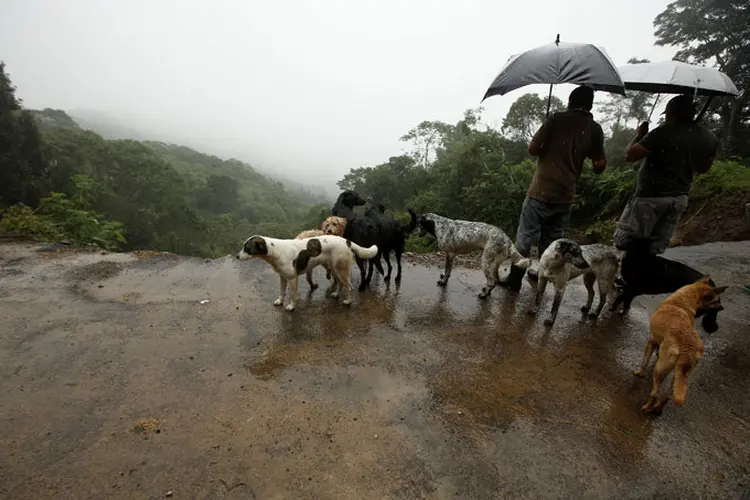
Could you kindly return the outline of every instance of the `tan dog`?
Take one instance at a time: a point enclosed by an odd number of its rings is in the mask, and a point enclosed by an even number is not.
[[[316,229],[309,229],[301,232],[295,236],[295,239],[304,239],[314,237],[324,236],[325,234],[322,230]],[[306,277],[308,283],[311,291],[317,290],[318,286],[312,279],[312,270],[307,272]],[[326,279],[330,281],[332,274],[329,264],[322,264],[326,271]],[[334,285],[335,283],[335,275],[334,277]]]
[[[657,361],[653,370],[653,385],[647,401],[641,409],[645,412],[661,412],[669,397],[658,400],[658,393],[664,378],[676,367],[673,385],[673,396],[675,405],[680,407],[684,404],[688,387],[688,375],[703,356],[704,344],[695,329],[695,315],[698,308],[711,308],[728,286],[713,288],[709,283],[710,278],[706,276],[700,280],[679,289],[660,304],[650,318],[650,332],[641,367],[633,373],[637,376],[643,376],[655,348],[658,347]]]
[[[328,235],[335,235],[343,237],[346,226],[346,218],[342,217],[335,216],[331,216],[326,218],[321,225],[321,228],[324,233]]]

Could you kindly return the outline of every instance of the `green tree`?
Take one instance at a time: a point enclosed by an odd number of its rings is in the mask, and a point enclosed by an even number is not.
[[[734,81],[741,93],[736,100],[722,100],[717,109],[721,116],[723,124],[723,143],[725,154],[750,154],[750,146],[736,139],[745,134],[750,120],[750,51],[747,44],[750,39],[750,4],[745,0],[676,0],[669,4],[654,20],[656,45],[677,47],[676,60],[695,63],[715,63],[719,70],[725,73]]]
[[[518,98],[511,106],[503,122],[502,131],[508,134],[512,139],[524,141],[528,144],[536,131],[546,119],[547,113],[547,99],[542,98],[537,94],[527,93]],[[552,95],[550,109],[550,114],[564,110],[565,107],[559,98]]]

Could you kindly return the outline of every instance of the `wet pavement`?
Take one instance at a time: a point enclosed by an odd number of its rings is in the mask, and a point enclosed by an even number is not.
[[[534,291],[527,281],[518,297],[497,289],[486,303],[476,299],[483,280],[478,270],[456,268],[446,290],[435,285],[441,269],[406,263],[401,288],[374,279],[373,290],[357,295],[350,309],[301,283],[302,300],[293,314],[271,305],[277,292],[277,276],[263,262],[239,262],[230,258],[214,260],[76,252],[38,252],[40,245],[5,243],[0,248],[0,498],[201,498],[311,499],[660,498],[750,498],[750,296],[741,287],[750,281],[750,241],[672,249],[666,254],[712,274],[718,283],[733,285],[724,297],[719,332],[705,338],[706,355],[691,377],[687,401],[681,410],[669,405],[658,419],[639,413],[651,383],[631,375],[645,348],[648,315],[662,297],[639,297],[625,319],[607,312],[597,321],[583,320],[579,309],[586,296],[579,277],[567,292],[556,324],[550,329],[525,313]],[[316,269],[316,281],[324,285],[324,272]],[[550,291],[543,305],[545,314],[551,303]]]

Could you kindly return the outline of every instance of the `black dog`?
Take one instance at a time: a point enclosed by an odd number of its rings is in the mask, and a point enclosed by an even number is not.
[[[403,224],[393,218],[393,217],[385,215],[385,206],[381,204],[376,206],[368,202],[365,206],[365,214],[373,220],[378,225],[380,232],[378,247],[385,261],[388,271],[384,278],[385,281],[389,281],[391,276],[392,268],[390,261],[390,254],[392,250],[395,254],[397,269],[397,273],[395,279],[396,284],[400,284],[402,271],[401,258],[404,250],[407,237],[416,227],[417,223],[417,214],[410,209],[408,209],[411,219],[408,224]]]
[[[363,205],[367,202],[354,191],[347,190],[340,194],[332,209],[332,216],[343,217],[347,219],[343,237],[365,248],[374,245],[378,245],[378,254],[374,258],[369,260],[369,270],[366,275],[365,266],[365,261],[359,258],[355,258],[361,274],[360,291],[364,291],[370,282],[373,272],[373,264],[381,275],[385,274],[379,258],[382,252],[380,238],[381,230],[376,221],[365,215],[361,215],[354,212],[353,207]]]
[[[622,278],[616,281],[615,286],[619,293],[610,310],[615,312],[621,303],[624,307],[620,314],[625,314],[629,309],[632,301],[636,296],[643,295],[670,294],[682,287],[693,283],[702,278],[704,274],[682,263],[670,260],[660,256],[651,255],[648,250],[652,241],[648,239],[639,240],[631,242],[622,259],[620,271]],[[717,315],[723,309],[718,298],[718,307],[709,309],[699,309],[696,313],[696,317],[703,316],[702,323],[703,329],[708,333],[713,333],[718,330]],[[715,283],[711,279],[710,284],[715,287]]]

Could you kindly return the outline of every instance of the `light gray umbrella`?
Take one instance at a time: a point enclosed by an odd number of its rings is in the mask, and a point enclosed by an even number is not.
[[[708,96],[736,96],[740,94],[732,80],[725,74],[714,68],[695,65],[677,61],[665,61],[654,63],[630,64],[618,67],[619,72],[625,84],[626,89],[645,92],[669,94],[686,94]]]
[[[590,44],[560,42],[558,33],[556,42],[511,56],[510,58],[488,89],[483,100],[494,95],[502,95],[530,84],[549,84],[551,97],[552,85],[566,83],[586,85],[598,90],[625,95],[625,86],[616,67],[603,48]]]
[[[708,96],[708,99],[695,119],[696,122],[700,120],[706,111],[713,97],[722,96],[736,97],[739,93],[737,87],[729,77],[717,69],[670,60],[656,63],[646,63],[625,65],[618,68],[627,89],[637,91],[659,94],[653,104],[649,119],[655,108],[661,94],[684,94],[696,96]]]

